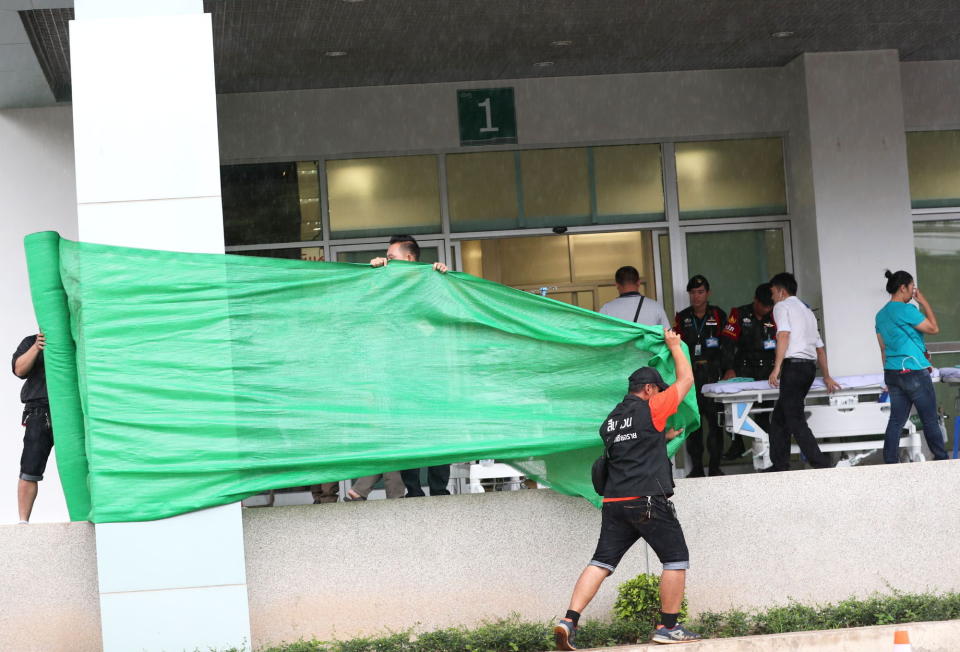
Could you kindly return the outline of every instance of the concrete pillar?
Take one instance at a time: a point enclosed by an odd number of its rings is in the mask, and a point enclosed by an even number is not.
[[[76,19],[70,26],[79,239],[88,242],[183,251],[223,253],[215,87],[211,22],[200,0],[172,0],[134,3],[124,0],[76,0]],[[249,645],[250,637],[240,505],[235,504],[153,522],[102,524],[96,527],[99,587],[104,650],[109,651],[221,649]]]
[[[884,268],[915,270],[906,147],[898,52],[882,51],[804,54],[786,68],[796,81],[797,115],[790,139],[791,165],[791,199],[798,253],[799,297],[822,304],[824,335],[833,376],[877,372],[882,367],[874,331],[874,315],[889,297],[884,291]],[[819,261],[819,275],[812,271]]]

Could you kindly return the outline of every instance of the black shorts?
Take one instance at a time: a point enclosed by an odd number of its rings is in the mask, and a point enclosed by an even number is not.
[[[689,555],[685,539],[672,502],[664,497],[651,497],[628,501],[604,503],[602,507],[602,523],[598,544],[590,564],[613,571],[629,549],[641,538],[653,549],[665,570],[686,570],[689,566]]]
[[[35,482],[42,480],[45,469],[53,444],[53,436],[50,415],[49,406],[29,406],[24,409],[22,424],[25,428],[25,432],[20,467],[20,479]]]

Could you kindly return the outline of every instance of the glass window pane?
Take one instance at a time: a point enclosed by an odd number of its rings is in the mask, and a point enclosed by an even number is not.
[[[318,162],[297,162],[297,172],[300,214],[301,219],[300,226],[300,241],[322,240],[322,224],[320,198],[319,169]]]
[[[558,149],[530,150],[521,152],[521,177],[524,213],[523,226],[534,227],[569,226],[591,224],[587,148],[562,148]]]
[[[410,234],[437,233],[441,232],[440,197],[436,157],[432,155],[326,161],[330,226],[333,238],[365,237],[398,234]]]
[[[569,236],[573,264],[573,283],[597,283],[603,288],[614,287],[614,278],[616,270],[622,266],[631,265],[639,271],[641,278],[641,292],[652,298],[657,298],[653,259],[652,245],[653,235],[651,231],[630,231],[623,232],[588,234],[578,234]],[[604,291],[604,296],[608,296],[608,292]]]
[[[387,246],[385,243],[382,247],[360,250],[340,250],[336,252],[335,258],[335,262],[342,262],[366,264],[370,262],[373,258],[384,256]],[[435,246],[421,246],[420,262],[427,263],[439,262],[439,248]]]
[[[660,148],[659,144],[594,147],[593,152],[597,207],[597,223],[619,223],[664,220],[664,206]]]
[[[696,274],[703,274],[711,284],[710,302],[728,312],[730,308],[748,303],[752,300],[756,286],[767,281],[774,275],[785,270],[783,234],[781,228],[766,229],[687,233],[686,237],[688,270],[688,278]],[[687,278],[677,282],[685,288]]]
[[[531,286],[571,284],[570,268],[569,242],[567,236],[534,236],[462,241],[461,252],[464,268],[467,273],[510,286]]]
[[[960,303],[957,299],[957,289],[960,285],[960,220],[952,221],[914,222],[914,239],[917,269],[916,282],[930,303],[937,317],[941,332],[935,336],[926,336],[928,342],[960,341]]]
[[[779,138],[761,139],[677,143],[676,148],[676,160],[680,213],[680,219],[693,219],[735,216],[776,215],[787,213],[782,144]]]
[[[235,255],[291,259],[310,261],[324,261],[323,247],[300,247],[276,249],[246,250],[247,251],[227,252]]]
[[[447,155],[446,160],[447,183],[451,228],[452,232],[463,232],[487,230],[502,230],[519,228],[519,211],[516,182],[516,156],[514,152],[483,152],[479,153]]]
[[[263,244],[277,242],[295,242],[322,238],[319,204],[319,186],[315,162],[230,165],[221,167],[221,185],[225,240],[227,245]]]
[[[948,206],[960,206],[960,131],[907,132],[907,148],[911,198],[912,208],[932,208]]]

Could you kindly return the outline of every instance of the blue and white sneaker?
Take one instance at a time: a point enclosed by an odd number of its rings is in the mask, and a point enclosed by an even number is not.
[[[557,649],[564,651],[571,651],[577,649],[574,644],[576,633],[576,628],[571,620],[565,619],[559,620],[554,629],[554,636]]]
[[[690,643],[698,641],[702,639],[702,635],[687,630],[683,625],[678,623],[674,628],[668,628],[659,624],[652,637],[652,641],[659,644],[669,644]]]

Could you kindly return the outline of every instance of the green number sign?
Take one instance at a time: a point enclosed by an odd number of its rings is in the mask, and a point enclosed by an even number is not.
[[[475,145],[506,144],[517,143],[517,135],[513,88],[496,88],[492,89],[457,90],[460,140],[462,146]]]

